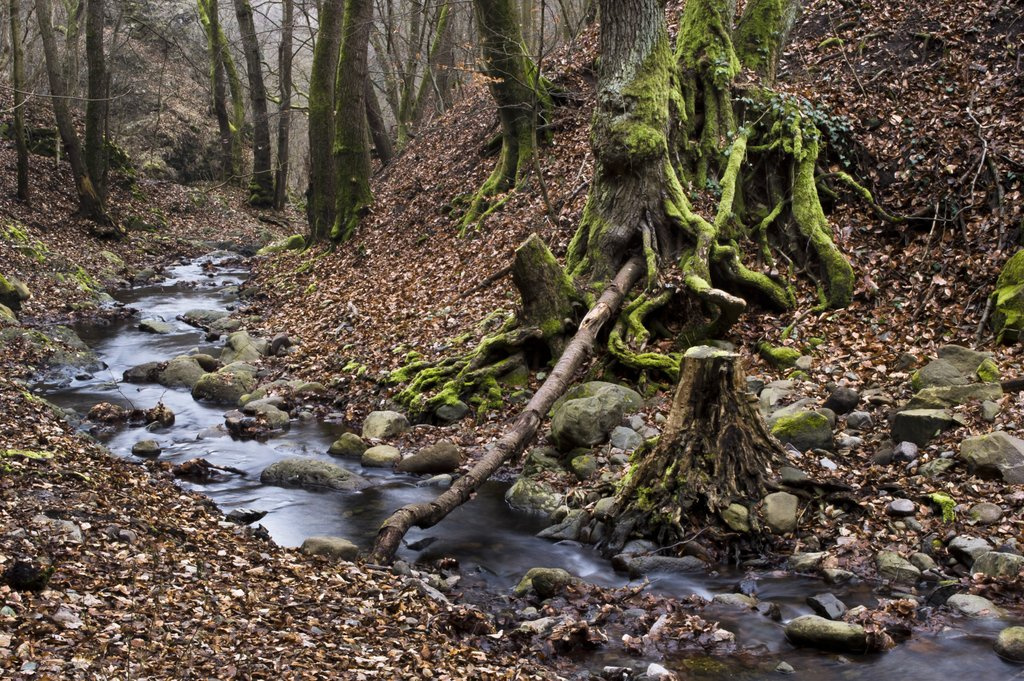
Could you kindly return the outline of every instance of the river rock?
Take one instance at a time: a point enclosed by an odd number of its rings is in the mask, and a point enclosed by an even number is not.
[[[896,582],[914,584],[921,576],[920,570],[907,560],[894,551],[880,551],[876,558],[876,565],[880,575],[884,578]]]
[[[273,399],[264,399],[247,402],[242,408],[242,412],[251,415],[256,415],[262,418],[269,428],[274,429],[282,429],[288,427],[290,420],[289,414],[278,406]]]
[[[548,514],[552,513],[561,503],[562,495],[549,484],[526,477],[519,477],[506,492],[505,499],[510,506],[519,510],[537,512]]]
[[[225,517],[227,521],[242,525],[247,525],[258,521],[267,515],[267,511],[253,509],[244,507],[234,509],[227,513]]]
[[[168,361],[163,369],[159,370],[156,375],[157,382],[166,387],[178,387],[193,388],[201,377],[207,373],[193,356],[179,356]]]
[[[816,614],[830,620],[840,620],[847,610],[847,607],[833,594],[828,592],[811,596],[806,599],[807,604],[812,608]]]
[[[344,433],[331,444],[328,453],[334,456],[345,457],[360,457],[364,451],[368,448],[367,444],[355,433]]]
[[[198,327],[207,330],[218,320],[228,317],[230,313],[225,310],[201,309],[191,309],[179,316],[179,319],[190,325]]]
[[[834,389],[826,400],[823,406],[831,410],[840,415],[846,414],[854,410],[860,401],[860,394],[854,389],[844,386],[839,386]]]
[[[369,486],[369,481],[354,473],[335,464],[314,459],[292,458],[275,462],[263,470],[259,479],[265,484],[311,488],[325,488],[341,490],[360,490]]]
[[[991,544],[986,539],[965,535],[960,535],[953,538],[948,544],[947,549],[951,555],[963,564],[969,567],[974,563],[979,556],[992,550]]]
[[[972,506],[967,513],[968,517],[980,525],[991,525],[997,523],[1002,519],[1003,511],[1001,507],[996,504],[988,502],[981,502]]]
[[[642,445],[644,440],[640,434],[631,428],[619,426],[612,430],[610,437],[610,444],[614,447],[627,451],[631,451]]]
[[[533,591],[542,600],[560,594],[568,585],[581,581],[562,568],[552,568],[538,567],[528,570],[514,590],[515,595],[521,597]]]
[[[960,455],[967,463],[970,470],[980,476],[999,478],[1011,484],[1024,484],[1024,440],[1010,435],[1002,431],[995,431],[988,434],[970,437],[961,442]]]
[[[811,449],[833,449],[832,429],[827,417],[817,412],[804,411],[777,420],[771,430],[772,435],[785,444],[790,444],[801,452]]]
[[[972,572],[981,573],[994,578],[1016,578],[1024,567],[1024,557],[1011,553],[988,551],[978,556],[971,567]]]
[[[570,460],[569,465],[570,469],[580,481],[584,481],[590,478],[596,472],[598,465],[596,458],[592,454],[586,453],[575,456]]]
[[[789,568],[794,571],[807,573],[816,571],[824,560],[827,554],[824,552],[807,552],[805,553],[795,553],[791,555],[788,561]]]
[[[155,440],[149,439],[145,439],[135,443],[132,448],[132,453],[137,456],[142,457],[156,457],[160,455],[162,449],[159,443]]]
[[[361,465],[368,468],[390,468],[400,461],[402,457],[400,451],[395,447],[388,445],[378,445],[369,448],[364,451],[361,456]]]
[[[766,523],[772,531],[782,534],[794,531],[797,527],[798,499],[795,495],[784,492],[776,492],[768,495],[764,498],[763,513]]]
[[[523,466],[523,475],[528,476],[535,476],[536,474],[548,471],[559,471],[563,470],[558,451],[552,447],[546,446],[540,446],[532,449],[527,452]]]
[[[954,420],[948,411],[941,409],[913,409],[901,411],[897,413],[892,425],[892,439],[897,442],[908,441],[920,446],[924,446],[942,431],[954,425]]]
[[[462,452],[459,446],[448,440],[440,440],[403,459],[398,463],[397,470],[403,472],[414,474],[434,474],[449,473],[457,471],[462,462]]]
[[[139,322],[138,327],[143,332],[155,334],[170,334],[174,329],[173,325],[159,319],[144,319]]]
[[[225,347],[222,349],[220,359],[226,365],[235,362],[256,362],[266,354],[268,349],[267,341],[250,337],[247,331],[241,330],[231,333],[228,337]]]
[[[195,353],[190,355],[205,371],[210,372],[216,371],[224,367],[223,363],[218,359],[206,353]]]
[[[1001,657],[1012,662],[1024,663],[1024,626],[1016,626],[1006,628],[999,633],[994,648],[995,652]]]
[[[790,620],[785,629],[785,635],[794,645],[854,653],[862,653],[867,651],[867,637],[864,628],[859,625],[840,621],[832,621],[816,615],[806,615]]]
[[[643,404],[639,394],[628,388],[605,382],[590,382],[570,390],[563,400],[557,402],[552,411],[551,436],[560,451],[567,452],[578,447],[590,447],[605,441],[615,427],[619,425],[625,413],[638,409]]]
[[[733,530],[739,532],[750,532],[749,511],[743,504],[731,503],[721,514],[722,520]]]
[[[942,347],[937,351],[938,358],[951,364],[961,373],[971,380],[998,381],[998,375],[985,375],[987,370],[985,366],[993,363],[993,353],[976,351],[962,346],[950,344]]]
[[[231,333],[238,330],[242,327],[242,320],[236,318],[232,318],[228,316],[223,317],[215,320],[208,325],[207,330],[212,334],[219,336]]]
[[[967,594],[955,594],[948,598],[945,605],[958,612],[969,617],[986,618],[1002,617],[1005,613],[989,600],[979,596]]]
[[[236,405],[241,397],[252,390],[256,384],[255,378],[251,374],[241,371],[229,370],[229,366],[213,373],[204,373],[195,384],[192,389],[192,395],[194,399],[212,402],[216,404],[232,406]]]
[[[695,556],[680,556],[640,555],[628,553],[620,553],[612,557],[612,564],[618,570],[626,572],[633,578],[655,574],[669,575],[680,574],[691,574],[695,572],[705,572],[708,568],[708,564]]]
[[[362,426],[362,436],[364,440],[390,438],[401,434],[408,430],[409,422],[404,414],[393,411],[374,411],[367,416]]]
[[[739,593],[729,593],[725,594],[717,594],[712,597],[712,603],[726,606],[752,609],[757,607],[758,601],[754,597]]]
[[[584,526],[589,520],[589,515],[581,509],[571,509],[563,520],[538,532],[536,536],[554,541],[575,541],[581,539],[581,534],[584,530]]]
[[[303,541],[299,550],[308,555],[315,555],[339,560],[352,561],[358,557],[359,549],[357,545],[345,538],[332,536],[312,536]]]
[[[123,372],[122,377],[122,381],[126,383],[144,383],[155,382],[161,369],[161,362],[147,362],[142,364],[131,367]]]

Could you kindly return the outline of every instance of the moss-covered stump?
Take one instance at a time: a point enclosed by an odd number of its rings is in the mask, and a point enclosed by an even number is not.
[[[569,279],[545,243],[534,233],[517,248],[512,269],[513,282],[521,295],[523,307],[519,319],[521,324],[539,328],[552,356],[557,357],[564,348],[567,331],[571,328],[575,315],[574,304],[579,299]]]
[[[756,399],[748,394],[738,354],[705,346],[690,348],[683,356],[680,379],[665,432],[652,451],[639,450],[617,497],[617,507],[622,510],[613,521],[614,529],[606,543],[606,549],[617,553],[632,536],[648,537],[666,546],[680,541],[692,526],[712,527],[712,534],[723,538],[733,532],[723,518],[724,513],[734,518],[737,504],[748,509],[765,495],[767,479],[785,459],[785,453],[777,441],[772,438],[756,406]],[[748,512],[752,535],[764,533],[754,514]]]
[[[1024,248],[1012,256],[1005,264],[997,280],[996,287],[992,295],[993,308],[992,323],[998,342],[1007,343],[1015,343],[1019,341],[1024,330]]]

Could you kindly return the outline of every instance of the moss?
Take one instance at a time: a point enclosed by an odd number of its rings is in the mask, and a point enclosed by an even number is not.
[[[827,417],[816,412],[803,412],[789,416],[779,418],[771,430],[772,435],[783,441],[801,440],[811,431],[830,427]]]
[[[956,501],[948,495],[940,492],[936,492],[928,495],[928,499],[934,504],[939,507],[942,513],[943,522],[952,523],[955,519],[955,511]]]
[[[0,451],[0,459],[7,458],[20,458],[32,460],[49,460],[53,458],[53,452],[17,449],[4,449]]]
[[[1000,381],[1000,374],[999,369],[995,362],[990,358],[986,358],[979,366],[976,372],[977,376],[984,382],[989,383],[995,383]]]
[[[833,36],[822,41],[817,45],[816,50],[825,50],[832,47],[842,47],[844,44],[844,40],[836,36]]]
[[[780,346],[776,346],[766,343],[762,343],[758,345],[758,352],[761,357],[775,368],[780,369],[791,368],[795,365],[800,356],[800,352],[794,348]]]

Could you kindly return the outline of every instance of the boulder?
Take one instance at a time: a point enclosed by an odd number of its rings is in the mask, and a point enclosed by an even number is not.
[[[809,411],[805,411],[778,419],[771,429],[771,434],[785,444],[790,444],[801,452],[818,448],[833,449],[832,429],[827,417],[820,413]]]
[[[924,388],[916,393],[907,404],[906,409],[941,409],[966,404],[972,401],[992,401],[999,400],[1002,396],[1002,389],[998,383],[976,383],[966,385],[935,387]]]
[[[964,385],[971,383],[971,378],[959,371],[953,363],[942,359],[937,359],[930,362],[912,375],[911,382],[913,389],[917,391],[931,387],[940,387]]]
[[[971,567],[972,572],[981,573],[993,578],[1016,578],[1024,567],[1024,557],[1011,553],[988,551],[978,556]]]
[[[992,352],[980,352],[961,346],[951,344],[941,347],[937,354],[939,359],[950,363],[962,374],[966,376],[972,381],[980,380],[985,381],[998,381],[998,368],[995,376],[985,374],[991,371],[991,367],[987,366],[990,362],[994,366],[993,356]]]
[[[328,453],[334,456],[347,457],[360,457],[368,447],[366,443],[355,433],[344,433],[331,444]]]
[[[155,382],[161,370],[161,362],[147,362],[142,364],[131,367],[123,372],[122,381],[126,383],[144,383]]]
[[[222,349],[220,359],[225,364],[230,364],[234,362],[255,362],[267,354],[268,344],[265,340],[251,338],[247,331],[241,330],[231,333],[228,337],[225,347]]]
[[[1024,626],[1014,626],[1002,630],[998,636],[994,648],[995,652],[1001,657],[1012,662],[1024,663]]]
[[[354,473],[338,465],[314,459],[298,458],[290,458],[273,463],[262,471],[260,481],[265,484],[311,488],[324,488],[340,490],[360,490],[369,486],[369,481]]]
[[[538,512],[549,514],[559,507],[563,496],[549,484],[526,477],[519,477],[506,492],[505,497],[507,503],[512,507],[519,510]]]
[[[19,311],[23,302],[27,300],[31,297],[31,293],[26,284],[14,277],[0,274],[0,303],[11,310],[15,312]]]
[[[204,373],[197,381],[192,389],[192,395],[194,399],[212,402],[216,404],[232,406],[236,405],[241,397],[252,390],[256,384],[255,378],[246,372],[230,370],[226,367],[214,373]]]
[[[823,406],[831,410],[840,415],[846,414],[854,410],[860,401],[860,395],[856,390],[844,386],[840,386],[835,388],[825,402]]]
[[[156,440],[148,439],[144,439],[135,443],[132,448],[132,453],[137,456],[142,457],[156,457],[160,455],[162,448]]]
[[[538,567],[528,570],[514,590],[515,595],[521,597],[526,595],[532,591],[541,599],[546,599],[559,594],[568,586],[580,580],[562,568],[548,568]]]
[[[340,560],[349,561],[355,560],[359,554],[359,547],[345,538],[330,536],[312,536],[303,541],[300,551],[308,555],[313,555]]]
[[[864,628],[859,625],[826,619],[817,615],[805,615],[791,620],[785,627],[785,636],[795,645],[852,653],[862,653],[867,651],[867,636]]]
[[[784,492],[776,492],[768,495],[764,498],[763,513],[766,525],[774,532],[782,534],[794,531],[797,527],[798,499],[795,495]]]
[[[884,578],[896,582],[912,584],[922,577],[920,570],[897,553],[892,551],[880,551],[876,558],[876,565],[880,575]]]
[[[213,324],[217,321],[228,317],[230,313],[226,310],[200,309],[192,309],[177,317],[187,324],[201,328],[205,330],[210,329]]]
[[[566,398],[557,402],[552,411],[551,436],[560,451],[567,452],[578,447],[589,447],[605,441],[615,427],[619,425],[625,413],[638,409],[643,404],[639,394],[625,387],[603,382],[592,382],[578,386],[567,393]]]
[[[956,594],[949,597],[946,602],[945,605],[958,612],[969,617],[988,618],[1003,616],[1004,612],[988,599],[979,596],[967,594]]]
[[[288,427],[290,420],[289,413],[281,409],[274,401],[267,399],[249,401],[243,406],[241,411],[245,414],[260,416],[270,429],[282,429]],[[208,374],[209,377],[217,374]]]
[[[397,448],[387,445],[378,445],[369,448],[364,451],[361,456],[361,465],[368,468],[390,468],[400,461],[402,457],[400,452]]]
[[[201,377],[207,373],[193,356],[179,356],[168,361],[164,367],[156,373],[156,379],[158,383],[166,387],[178,387],[193,388]]]
[[[612,393],[616,400],[622,404],[624,413],[628,413],[639,410],[643,405],[643,400],[639,393],[632,389],[618,384],[602,381],[591,381],[576,385],[567,390],[565,394],[556,401],[552,408],[552,414],[565,402],[570,400],[596,396],[600,394]]]
[[[362,432],[362,438],[367,440],[372,439],[384,439],[403,434],[409,427],[409,423],[405,415],[394,411],[374,411],[369,414],[363,423]]]
[[[983,538],[969,536],[967,535],[958,535],[951,540],[947,547],[948,552],[961,563],[969,567],[974,563],[979,556],[992,550],[991,544]]]
[[[912,409],[903,411],[897,413],[892,425],[892,439],[897,442],[907,441],[923,447],[940,432],[952,426],[955,421],[948,411],[941,409]]]
[[[147,333],[158,334],[168,334],[174,331],[174,326],[160,319],[142,319],[138,325],[139,330]]]
[[[960,455],[967,463],[970,470],[978,475],[996,478],[1012,484],[1024,484],[1024,440],[1010,435],[1002,431],[995,431],[988,434],[966,438],[960,445]]]
[[[440,440],[403,459],[398,463],[397,470],[408,473],[417,474],[433,474],[450,473],[456,471],[462,463],[462,451],[456,444],[447,440]]]

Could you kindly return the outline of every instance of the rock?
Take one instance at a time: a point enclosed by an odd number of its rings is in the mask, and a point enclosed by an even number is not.
[[[947,599],[945,605],[958,612],[969,617],[986,618],[1000,617],[1004,615],[1004,611],[999,608],[989,600],[979,596],[967,594],[955,594]]]
[[[549,484],[526,477],[521,477],[506,491],[505,498],[510,506],[518,510],[538,512],[549,514],[559,507],[562,495]]]
[[[1024,567],[1024,557],[1011,553],[988,551],[977,556],[971,568],[972,572],[981,573],[994,578],[1016,578]]]
[[[851,411],[846,418],[847,427],[856,430],[867,430],[874,424],[871,416],[868,412],[860,411]]]
[[[330,445],[328,453],[334,456],[347,457],[356,457],[361,456],[368,446],[359,436],[354,433],[344,433]]]
[[[857,576],[852,572],[845,570],[834,568],[827,568],[822,571],[824,581],[829,584],[843,584],[857,580]]]
[[[951,555],[961,563],[969,567],[972,566],[979,556],[992,550],[991,545],[986,539],[964,535],[960,535],[953,538],[948,544],[947,549]]]
[[[263,470],[260,477],[261,482],[265,484],[311,488],[325,488],[350,491],[366,488],[370,483],[362,477],[335,464],[314,459],[300,458],[292,458],[275,462]]]
[[[147,333],[158,334],[168,334],[174,331],[174,326],[162,320],[156,319],[143,319],[138,325],[139,330]]]
[[[779,471],[780,475],[780,479],[783,484],[790,485],[798,485],[803,482],[809,480],[809,476],[803,471],[792,466],[782,466]]]
[[[908,499],[896,499],[888,504],[886,511],[888,515],[898,517],[913,516],[917,511],[917,505],[912,501]]]
[[[5,276],[0,273],[0,303],[14,312],[20,311],[21,305],[23,302],[31,298],[31,292],[26,284],[13,276]]]
[[[589,519],[586,513],[581,509],[571,509],[562,521],[555,524],[538,532],[536,536],[554,541],[561,541],[565,540],[574,541],[579,540],[585,524]]]
[[[948,411],[941,409],[914,409],[902,411],[897,413],[892,425],[892,439],[897,442],[907,441],[923,447],[940,432],[953,425],[954,420]]]
[[[892,460],[898,463],[908,463],[918,458],[919,452],[919,448],[917,444],[907,441],[901,441],[893,448],[892,455]]]
[[[247,402],[242,408],[242,413],[260,416],[270,429],[282,429],[288,427],[290,420],[289,414],[274,404],[271,400],[264,399]]]
[[[795,673],[795,668],[790,664],[784,661],[780,661],[775,667],[774,671],[780,674],[787,675]]]
[[[528,570],[514,590],[515,595],[521,597],[533,591],[540,599],[546,599],[561,593],[569,585],[579,581],[578,579],[562,568],[548,568],[538,567]]]
[[[766,496],[764,500],[763,513],[767,526],[773,531],[781,534],[794,531],[797,527],[798,498],[786,492],[776,492]]]
[[[808,552],[806,553],[794,553],[789,557],[788,564],[791,571],[809,573],[817,570],[823,561],[827,554],[824,552]]]
[[[212,372],[223,368],[223,364],[217,359],[208,354],[202,353],[197,353],[188,356],[196,361],[203,370],[207,372]]]
[[[1001,507],[993,503],[987,502],[980,502],[971,507],[968,512],[968,518],[976,522],[981,525],[991,525],[997,523],[1002,519],[1003,511]]]
[[[1002,630],[998,636],[994,648],[995,652],[1001,657],[1012,662],[1024,663],[1024,626],[1014,626]]]
[[[570,461],[570,469],[580,481],[584,481],[590,478],[597,470],[597,461],[593,455],[588,453],[573,457]]]
[[[543,446],[539,446],[528,451],[523,466],[523,475],[528,476],[533,476],[539,473],[549,471],[558,471],[562,470],[562,465],[559,459],[559,453],[553,447]]]
[[[126,383],[146,383],[157,381],[157,376],[161,369],[161,362],[148,362],[130,368],[124,371],[122,375],[122,381]]]
[[[198,327],[207,330],[217,321],[228,317],[230,313],[226,310],[198,309],[191,309],[179,316],[179,319],[190,325]]]
[[[769,408],[770,413],[766,418],[766,422],[771,429],[780,419],[793,416],[800,413],[808,411],[808,407],[814,402],[809,398],[801,398],[792,403],[780,408]]]
[[[207,401],[222,405],[233,406],[237,404],[242,396],[252,390],[256,384],[255,378],[250,374],[239,371],[230,371],[228,366],[214,373],[204,373],[195,384],[192,389],[192,395],[194,399]]]
[[[708,564],[695,556],[681,556],[639,555],[624,553],[619,553],[612,558],[612,563],[615,569],[626,572],[633,578],[646,575],[657,574],[669,575],[674,574],[687,574],[697,572],[705,572],[708,568]]]
[[[758,346],[758,352],[761,357],[772,366],[778,369],[787,369],[795,366],[801,355],[799,351],[794,348],[781,346],[774,346],[768,343],[760,343]]]
[[[282,332],[274,335],[271,340],[269,345],[268,354],[272,356],[287,355],[287,349],[293,346],[293,344],[288,334]]]
[[[227,513],[225,517],[227,521],[242,525],[248,525],[261,519],[267,515],[267,511],[256,510],[247,508],[237,508]]]
[[[993,361],[993,354],[989,352],[980,352],[961,346],[951,344],[941,347],[937,354],[939,359],[950,363],[962,374],[968,377],[973,381],[979,379],[987,381],[991,380],[998,381],[998,375],[994,378],[986,378],[979,375],[979,371],[983,364]]]
[[[395,447],[388,445],[379,445],[367,448],[361,455],[361,465],[368,468],[391,468],[402,459],[400,451]]]
[[[836,438],[836,448],[840,450],[849,450],[854,449],[862,445],[864,442],[863,438],[844,434]]]
[[[462,463],[463,457],[461,447],[448,440],[440,440],[403,459],[398,463],[397,470],[403,472],[414,474],[433,474],[450,473],[456,471]]]
[[[537,619],[520,622],[516,631],[524,633],[532,636],[545,634],[553,629],[558,622],[554,617],[543,617]]]
[[[301,250],[305,248],[306,244],[303,234],[296,234],[280,239],[262,247],[255,254],[261,256],[291,250]]]
[[[756,396],[759,395],[765,386],[765,381],[761,378],[746,376],[746,385],[748,392]]]
[[[920,570],[897,553],[892,551],[880,551],[876,558],[876,565],[880,575],[884,578],[896,582],[912,584],[916,583],[921,576]]]
[[[252,338],[246,331],[242,330],[231,333],[228,337],[225,347],[222,349],[220,359],[225,364],[230,364],[234,362],[255,362],[267,354],[268,344],[265,340]]]
[[[627,451],[631,451],[643,444],[643,437],[633,429],[621,426],[618,426],[612,430],[610,437],[610,444],[614,447]]]
[[[739,532],[750,532],[749,514],[749,510],[743,505],[736,503],[731,503],[721,514],[723,522],[733,530]]]
[[[453,482],[453,477],[448,474],[439,474],[418,482],[416,487],[434,487],[444,489],[450,488]]]
[[[712,603],[735,607],[747,608],[751,609],[756,608],[758,602],[756,598],[746,595],[738,593],[730,593],[726,594],[716,594],[712,599]]]
[[[847,610],[847,607],[833,593],[823,593],[810,596],[806,599],[806,603],[812,608],[816,614],[830,620],[840,620]]]
[[[625,387],[603,382],[590,382],[571,389],[562,400],[557,401],[552,410],[551,437],[560,451],[567,452],[578,447],[588,447],[604,442],[615,427],[619,425],[625,413],[638,409],[643,404],[639,394]]]
[[[157,382],[166,387],[185,387],[191,389],[206,372],[194,357],[187,356],[181,356],[170,359],[164,368],[156,373]]]
[[[835,388],[825,402],[823,406],[831,410],[840,415],[846,414],[854,410],[860,401],[860,395],[856,390],[844,386],[840,386]]]
[[[155,440],[149,439],[145,439],[135,443],[132,448],[132,453],[137,456],[142,457],[156,457],[160,455],[162,449],[159,443]]]
[[[972,401],[990,401],[999,400],[1003,394],[1001,387],[998,383],[976,383],[967,385],[936,387],[925,388],[917,392],[907,404],[906,409],[941,409],[966,404]]]
[[[926,388],[965,385],[972,382],[971,378],[960,371],[951,362],[941,359],[935,359],[912,375],[911,383],[914,390],[919,391]]]
[[[345,538],[330,536],[315,536],[305,539],[299,550],[308,555],[315,555],[339,560],[352,561],[359,556],[359,547]]]
[[[1008,483],[1017,484],[1024,484],[1024,440],[1010,435],[1002,431],[995,431],[988,434],[966,438],[960,445],[960,455],[967,462],[969,470],[981,476],[1001,479]]]
[[[470,409],[468,405],[459,399],[454,401],[440,405],[435,411],[435,417],[442,423],[453,423],[463,418],[469,413]]]
[[[805,615],[792,620],[786,625],[785,632],[786,638],[795,645],[853,653],[862,653],[867,651],[867,637],[864,628],[858,625],[840,621],[832,621],[816,615]]]
[[[215,334],[219,337],[241,329],[242,325],[242,320],[225,316],[210,323],[207,329],[211,334]]]
[[[816,412],[805,411],[789,416],[780,418],[771,429],[771,433],[783,443],[792,445],[801,452],[811,449],[833,449],[832,430],[827,417]]]
[[[15,314],[9,307],[2,303],[0,303],[0,321],[6,324],[15,325],[19,323]]]
[[[374,411],[367,416],[362,426],[362,436],[363,440],[392,438],[407,431],[410,423],[404,414],[393,411]]]
[[[646,681],[676,681],[679,677],[667,669],[667,668],[660,664],[652,662],[648,664],[642,678]]]
[[[997,402],[990,400],[984,400],[981,405],[981,415],[983,420],[990,423],[994,422],[1001,410],[1001,405]]]
[[[813,358],[808,355],[802,355],[798,357],[794,365],[796,369],[806,372],[811,370],[813,366]]]

